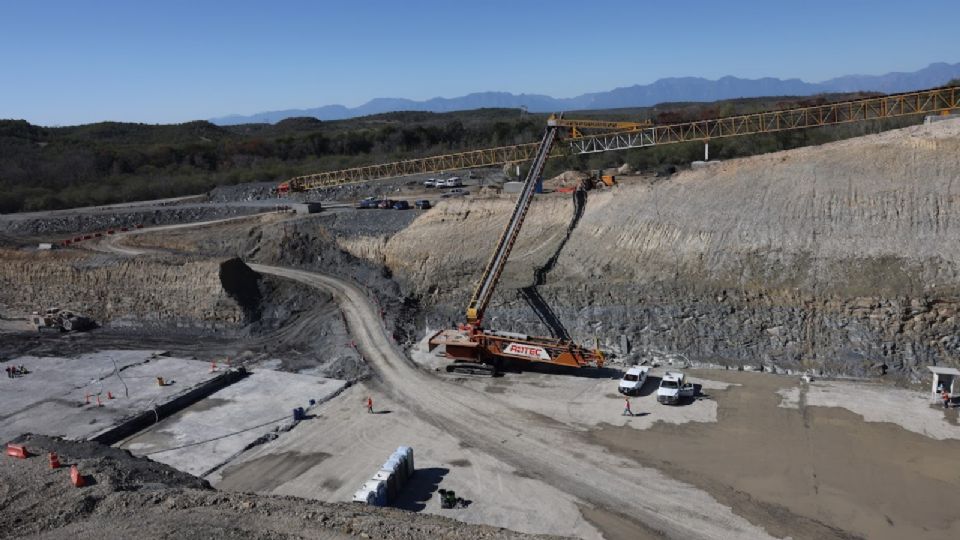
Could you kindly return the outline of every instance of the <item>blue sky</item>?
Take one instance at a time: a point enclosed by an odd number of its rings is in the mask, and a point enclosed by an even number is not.
[[[176,0],[151,1],[55,1],[0,0],[0,118],[22,118],[41,125],[67,125],[107,120],[161,123],[329,104],[359,105],[374,97],[428,98],[491,90],[567,97],[678,76],[797,77],[813,83],[839,75],[913,71],[937,61],[960,62],[960,33],[956,20],[956,1],[929,0],[916,5],[876,0],[736,1],[499,1],[416,0],[283,2]]]

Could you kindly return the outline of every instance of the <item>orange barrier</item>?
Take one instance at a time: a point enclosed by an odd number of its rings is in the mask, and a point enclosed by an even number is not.
[[[49,463],[51,469],[57,469],[61,467],[61,463],[60,463],[58,455],[54,452],[49,452]]]
[[[8,443],[6,447],[6,452],[8,456],[14,457],[22,459],[29,457],[29,453],[24,445],[20,445]]]
[[[86,484],[84,478],[80,474],[78,469],[76,465],[72,465],[70,472],[71,483],[76,487],[82,487]]]

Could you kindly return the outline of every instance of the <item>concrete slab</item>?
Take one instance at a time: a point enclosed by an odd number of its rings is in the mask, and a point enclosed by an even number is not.
[[[219,374],[210,372],[209,363],[163,356],[161,351],[102,351],[73,357],[18,357],[3,365],[23,365],[31,373],[14,379],[0,376],[0,440],[5,441],[27,432],[77,439],[89,439],[130,417],[173,399]],[[157,383],[157,376],[166,378],[170,385],[160,387]],[[90,395],[90,404],[85,404],[85,395]],[[96,395],[100,395],[101,406],[97,406]],[[113,393],[114,399],[108,399],[108,392]]]
[[[235,491],[253,491],[331,501],[350,501],[354,492],[371,477],[399,445],[413,446],[417,472],[392,506],[442,515],[471,523],[493,524],[524,532],[553,534],[599,540],[600,532],[582,518],[574,498],[505,464],[479,449],[464,446],[453,436],[421,420],[409,411],[360,383],[315,410],[316,417],[301,423],[275,440],[254,448],[207,477],[217,488]],[[459,497],[472,501],[466,508],[446,510],[440,508],[437,491],[439,487],[456,491]],[[368,395],[373,397],[376,414],[366,413],[365,400]]]
[[[896,424],[907,430],[938,440],[960,439],[960,425],[950,423],[942,408],[930,405],[929,392],[911,390],[875,384],[841,381],[814,381],[814,382],[780,390],[781,402],[779,407],[792,408],[800,408],[801,403],[811,406],[844,408],[863,417],[867,422],[888,422]]]
[[[346,385],[346,381],[262,369],[258,369],[242,380],[217,392],[118,444],[136,455],[145,456],[197,476],[202,476],[224,464],[262,437],[291,428],[293,423],[292,410],[297,407],[307,408],[310,398],[321,404],[341,391]]]

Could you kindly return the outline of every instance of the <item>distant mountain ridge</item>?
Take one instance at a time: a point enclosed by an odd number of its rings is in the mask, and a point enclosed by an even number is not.
[[[960,76],[960,63],[950,64],[940,62],[914,72],[893,72],[882,75],[846,75],[815,84],[796,79],[779,79],[775,78],[745,79],[729,76],[714,80],[695,77],[663,78],[650,84],[616,88],[609,91],[583,94],[572,98],[558,98],[537,94],[514,94],[506,92],[480,92],[452,98],[438,97],[423,101],[400,98],[377,98],[352,109],[341,105],[328,105],[316,108],[270,111],[248,115],[231,115],[209,120],[218,125],[233,125],[247,123],[275,123],[286,118],[307,116],[325,120],[337,120],[395,111],[418,111],[445,112],[485,108],[516,108],[525,107],[531,112],[549,112],[650,106],[666,102],[687,101],[706,102],[727,99],[786,95],[798,96],[837,92],[874,91],[886,93],[906,92],[938,86]]]

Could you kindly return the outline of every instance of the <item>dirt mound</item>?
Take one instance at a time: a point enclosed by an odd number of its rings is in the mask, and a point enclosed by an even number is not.
[[[222,492],[210,488],[206,482],[147,459],[133,457],[128,452],[85,442],[81,443],[28,435],[21,438],[34,456],[26,460],[3,457],[0,461],[0,535],[4,539],[38,534],[46,538],[71,538],[97,536],[156,539],[176,537],[191,538],[323,538],[474,539],[548,538],[517,533],[494,527],[470,525],[442,517],[352,504],[325,503],[293,498]],[[68,467],[75,463],[89,484],[77,489],[70,484]],[[57,453],[64,468],[53,470],[49,469],[47,455],[51,450]]]

